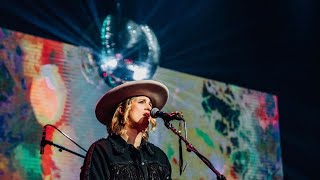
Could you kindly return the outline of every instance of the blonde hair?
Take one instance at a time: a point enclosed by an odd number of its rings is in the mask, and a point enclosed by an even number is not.
[[[131,105],[133,100],[137,98],[135,97],[131,97],[124,101],[119,104],[115,112],[111,121],[107,127],[107,130],[109,134],[115,134],[120,135],[124,133],[124,128],[129,119],[128,120],[129,113],[131,109]],[[142,131],[143,135],[143,139],[147,141],[149,136],[149,126],[144,130]],[[156,124],[156,119],[152,118],[150,118],[151,130],[154,131],[156,127],[157,123]]]

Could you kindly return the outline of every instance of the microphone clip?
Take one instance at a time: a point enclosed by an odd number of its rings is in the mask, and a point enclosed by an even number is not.
[[[168,113],[160,111],[158,108],[153,108],[150,112],[151,117],[155,118],[159,117],[168,122],[172,120],[175,120],[184,121],[183,116],[184,115],[180,112],[176,111],[177,112]]]
[[[169,113],[170,117],[170,120],[174,120],[185,121],[183,118],[183,113],[178,111],[174,112],[173,111],[170,115]]]

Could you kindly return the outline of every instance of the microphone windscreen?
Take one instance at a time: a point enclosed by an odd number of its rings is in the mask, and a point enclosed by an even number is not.
[[[153,108],[150,112],[152,118],[157,118],[157,115],[156,115],[159,110],[158,108]]]

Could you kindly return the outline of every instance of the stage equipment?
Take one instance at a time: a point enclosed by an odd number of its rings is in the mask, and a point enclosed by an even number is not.
[[[164,125],[179,137],[179,161],[180,175],[181,175],[183,171],[182,166],[183,166],[183,162],[181,146],[181,141],[183,141],[186,145],[186,150],[189,152],[193,152],[210,168],[215,174],[217,178],[217,180],[226,180],[226,177],[222,174],[219,173],[208,159],[199,152],[192,144],[188,142],[187,137],[187,133],[186,122],[183,118],[182,113],[177,113],[180,115],[176,117],[176,113],[172,113],[170,114],[159,111],[156,107],[151,110],[151,116],[154,117],[159,117],[163,119]],[[185,137],[183,137],[180,128],[178,130],[169,122],[173,120],[179,120],[179,122],[183,122],[184,124],[185,133]],[[181,124],[178,125],[181,126]]]
[[[43,128],[42,139],[40,143],[40,153],[41,155],[45,154],[45,153],[44,149],[46,145],[51,145],[58,148],[61,153],[63,150],[75,155],[79,156],[80,157],[85,158],[85,156],[75,152],[60,145],[46,139],[46,134],[47,126],[50,126],[56,129],[57,130],[64,136],[80,148],[84,151],[87,152],[87,150],[86,150],[78,144],[67,135],[60,130],[56,127],[55,126],[50,124],[46,124]]]
[[[117,4],[117,12],[113,15],[107,15],[102,25],[101,32],[101,52],[97,62],[100,76],[102,77],[109,86],[114,87],[127,81],[148,79],[152,79],[159,63],[160,49],[156,36],[150,27],[146,25],[141,25],[129,19],[122,17],[119,1]]]

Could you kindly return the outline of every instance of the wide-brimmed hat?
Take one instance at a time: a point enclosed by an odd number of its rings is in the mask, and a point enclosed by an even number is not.
[[[169,92],[167,87],[163,84],[159,82],[152,80],[141,80],[137,81],[130,81],[120,85],[110,90],[104,95],[102,97],[99,101],[96,106],[95,113],[98,120],[103,124],[108,125],[112,118],[115,112],[118,105],[123,101],[129,98],[137,96],[145,96],[149,97],[151,101],[153,106],[161,110],[166,103],[168,98]]]

